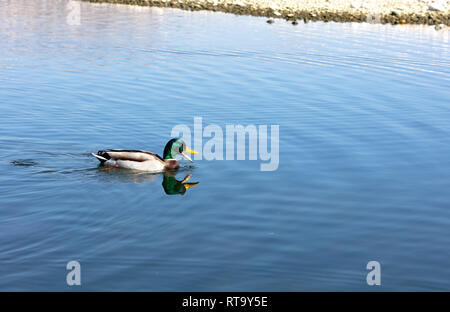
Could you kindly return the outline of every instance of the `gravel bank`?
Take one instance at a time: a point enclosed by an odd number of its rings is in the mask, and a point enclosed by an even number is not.
[[[450,1],[444,0],[326,0],[83,0],[96,3],[112,3],[178,8],[188,10],[205,10],[218,11],[243,15],[263,16],[271,18],[283,18],[288,20],[292,20],[294,25],[300,20],[307,21],[363,22],[401,24],[421,24],[450,26]],[[275,21],[270,19],[269,23]]]

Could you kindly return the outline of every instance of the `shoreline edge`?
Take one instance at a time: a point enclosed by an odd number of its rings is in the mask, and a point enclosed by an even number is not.
[[[337,22],[363,22],[387,24],[410,24],[443,25],[450,26],[450,8],[449,1],[434,2],[425,0],[392,0],[388,1],[366,0],[362,2],[345,0],[227,0],[81,0],[86,2],[122,4],[169,8],[175,8],[193,11],[205,10],[244,15],[273,18],[283,18],[296,24],[298,20],[302,20],[306,23],[310,21]]]

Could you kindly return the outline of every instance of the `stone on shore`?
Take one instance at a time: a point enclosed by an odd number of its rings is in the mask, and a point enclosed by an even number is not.
[[[445,11],[445,7],[443,3],[441,2],[434,2],[429,5],[429,10],[434,11]]]

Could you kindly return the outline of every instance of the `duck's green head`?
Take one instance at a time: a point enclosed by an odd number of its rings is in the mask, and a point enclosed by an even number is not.
[[[166,145],[164,149],[163,158],[166,159],[175,159],[178,154],[182,155],[183,157],[192,162],[192,159],[186,154],[198,154],[198,152],[196,152],[187,147],[184,141],[179,138],[172,138]]]

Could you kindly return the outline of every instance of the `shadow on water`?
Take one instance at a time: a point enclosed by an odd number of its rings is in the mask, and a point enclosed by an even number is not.
[[[98,171],[99,175],[107,176],[113,179],[109,182],[134,183],[145,183],[154,182],[158,177],[162,175],[163,177],[162,185],[164,190],[167,195],[184,195],[187,191],[187,190],[196,185],[200,182],[187,182],[192,178],[192,173],[187,173],[185,177],[181,181],[176,178],[177,171],[169,171],[161,173],[150,173],[131,170],[127,169],[98,166]]]

